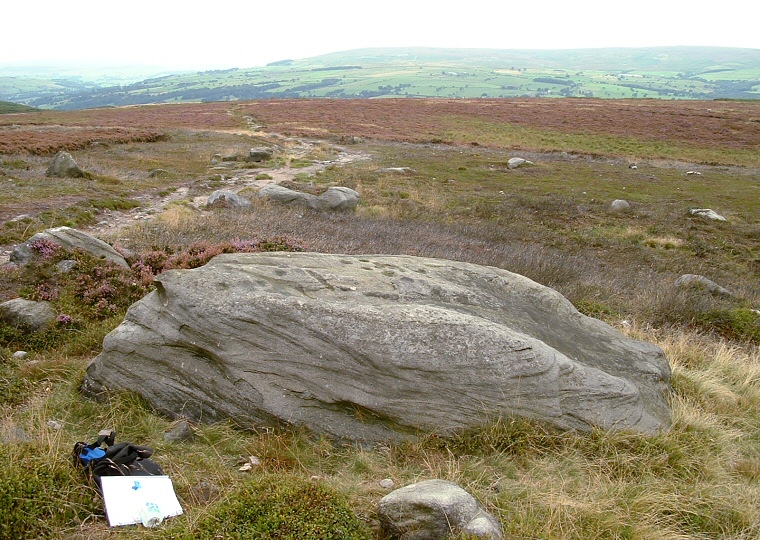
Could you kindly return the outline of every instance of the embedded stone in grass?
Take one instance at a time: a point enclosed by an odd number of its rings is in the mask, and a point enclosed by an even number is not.
[[[268,160],[272,158],[273,154],[273,150],[268,147],[255,147],[250,149],[248,156],[247,155],[246,161],[251,162],[260,162]]]
[[[69,153],[64,151],[56,153],[45,174],[48,177],[71,178],[81,178],[86,176],[86,174],[80,167]]]
[[[207,208],[232,208],[243,209],[251,207],[251,202],[233,192],[221,190],[217,190],[212,193],[207,202]]]
[[[308,193],[293,190],[277,184],[271,183],[262,187],[257,193],[257,197],[281,204],[288,205],[302,206],[317,210],[340,211],[351,211],[358,205],[360,197],[359,193],[352,189],[345,187],[329,187],[325,193],[318,196]]]
[[[728,290],[702,275],[688,274],[684,274],[675,281],[675,286],[679,288],[688,288],[703,289],[713,294],[724,296],[730,296],[732,293]]]
[[[614,211],[625,211],[630,210],[631,206],[626,200],[618,199],[611,202],[610,208]]]
[[[76,249],[82,249],[97,258],[101,258],[129,269],[129,264],[114,248],[105,242],[82,231],[68,227],[58,227],[45,230],[32,236],[25,242],[16,246],[10,256],[10,261],[20,266],[28,265],[35,257],[48,258],[52,255],[54,250],[61,249],[68,251],[72,251]]]
[[[523,158],[514,157],[509,159],[507,164],[509,169],[515,169],[522,166],[533,165],[533,162],[527,160]]]
[[[412,539],[427,540],[443,539],[450,535],[463,533],[480,538],[488,538],[495,540],[502,538],[501,526],[497,519],[492,515],[469,493],[454,483],[442,480],[427,480],[395,490],[381,499],[378,509],[378,516],[383,535],[392,540]]]
[[[155,279],[157,290],[131,306],[122,324],[105,338],[102,352],[89,366],[82,388],[93,397],[112,389],[137,392],[159,412],[198,421],[216,421],[230,417],[250,426],[298,425],[333,438],[372,442],[408,440],[421,432],[445,435],[482,426],[501,417],[525,417],[566,429],[628,429],[651,434],[669,426],[669,367],[661,349],[651,344],[631,339],[601,321],[584,316],[556,291],[505,270],[452,261],[401,256],[356,256],[310,253],[221,254],[199,269],[164,272]]]
[[[44,330],[50,326],[56,318],[56,313],[49,301],[45,301],[37,302],[20,298],[16,298],[2,303],[0,303],[0,322],[12,327],[25,331],[35,333]]]
[[[701,209],[691,209],[689,212],[690,215],[718,221],[727,221],[725,217],[719,214],[713,210],[706,208]]]

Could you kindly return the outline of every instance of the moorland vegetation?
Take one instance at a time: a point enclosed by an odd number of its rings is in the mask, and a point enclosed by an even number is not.
[[[507,538],[613,539],[756,538],[760,535],[760,313],[760,104],[745,102],[672,102],[573,100],[401,100],[297,100],[173,105],[0,115],[0,241],[5,251],[40,230],[61,224],[90,229],[128,254],[132,270],[117,270],[78,252],[75,271],[64,278],[51,270],[63,255],[52,250],[35,265],[0,275],[0,302],[16,296],[51,300],[62,317],[48,332],[31,335],[0,325],[1,459],[5,473],[0,481],[1,537],[98,538],[216,538],[376,538],[376,504],[387,491],[378,482],[389,477],[398,485],[440,477],[464,486],[501,520]],[[661,345],[672,367],[672,428],[655,436],[618,432],[559,432],[538,423],[494,418],[481,429],[447,438],[424,434],[416,442],[370,447],[342,445],[300,430],[247,430],[229,423],[193,426],[192,442],[167,443],[162,434],[173,425],[133,395],[114,395],[106,402],[87,401],[78,393],[85,367],[99,351],[104,335],[120,322],[128,305],[151,289],[151,277],[164,269],[196,267],[218,253],[241,250],[298,250],[421,255],[496,266],[522,274],[560,291],[582,312],[604,320],[628,334]],[[93,438],[103,426],[117,430],[120,439],[150,446],[174,484],[186,513],[151,531],[131,527],[109,531],[99,497],[67,460],[75,441]],[[354,214],[328,214],[269,205],[254,198],[249,210],[200,210],[193,200],[223,186],[235,188],[235,169],[213,170],[210,157],[261,145],[278,145],[274,160],[254,165],[263,179],[290,165],[292,187],[317,193],[337,184],[357,190],[363,199]],[[53,151],[70,150],[90,176],[85,179],[50,179],[43,176]],[[688,273],[707,276],[732,292],[727,296],[673,286],[676,277]],[[107,225],[154,200],[171,200],[160,213],[111,228]],[[715,222],[688,214],[691,208],[712,208],[727,219]],[[331,163],[342,150],[368,157],[345,165]],[[530,159],[535,165],[510,170],[507,162],[514,155]],[[613,199],[626,199],[632,208],[621,212],[609,208]],[[254,455],[261,463],[248,473],[238,469]],[[317,172],[298,172],[317,161],[325,164]],[[17,349],[30,352],[26,360],[12,357]],[[158,167],[167,174],[149,176]]]

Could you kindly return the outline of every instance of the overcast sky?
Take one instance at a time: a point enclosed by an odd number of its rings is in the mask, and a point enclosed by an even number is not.
[[[218,69],[261,66],[276,60],[305,58],[325,53],[367,47],[396,47],[415,46],[512,49],[519,48],[565,49],[570,48],[693,45],[736,47],[760,49],[760,4],[752,0],[726,0],[708,3],[691,0],[547,0],[515,2],[382,0],[240,1],[221,0],[200,2],[165,0],[130,0],[123,2],[72,0],[66,2],[9,0],[3,4],[0,37],[0,65],[18,63],[95,64],[101,66],[146,65],[185,69]]]

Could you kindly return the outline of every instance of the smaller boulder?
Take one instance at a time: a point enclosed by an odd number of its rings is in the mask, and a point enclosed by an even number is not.
[[[379,169],[378,172],[382,173],[405,174],[411,174],[415,171],[410,167],[403,166],[405,167],[388,167]]]
[[[723,296],[730,296],[731,292],[704,276],[692,274],[684,274],[675,280],[675,286],[679,288],[693,288],[706,290],[712,294]]]
[[[726,218],[711,209],[704,208],[706,209],[691,209],[689,212],[690,215],[718,221],[727,221]]]
[[[56,313],[51,304],[45,301],[37,302],[20,298],[16,298],[2,303],[0,303],[0,322],[27,332],[36,333],[44,330],[52,324],[56,318]]]
[[[381,529],[385,536],[393,540],[439,540],[453,534],[465,533],[479,538],[502,539],[501,526],[496,518],[487,512],[481,504],[462,488],[451,482],[440,480],[428,480],[397,489],[382,498],[379,504],[378,513]]]
[[[47,169],[45,175],[48,177],[71,178],[82,178],[88,175],[84,172],[69,153],[63,151],[56,154]]]
[[[36,255],[44,255],[41,251],[52,245],[56,245],[67,251],[72,251],[76,249],[81,249],[96,257],[104,259],[125,268],[129,268],[129,264],[112,246],[82,231],[65,226],[45,230],[32,236],[25,242],[16,246],[10,256],[10,261],[20,266],[28,265]]]
[[[233,192],[220,190],[217,190],[212,193],[207,202],[207,208],[228,208],[243,209],[251,207],[251,202]]]
[[[269,160],[273,157],[273,152],[271,148],[267,147],[255,147],[250,149],[249,153],[246,159],[247,162],[260,162]]]
[[[317,210],[322,209],[321,203],[315,195],[293,190],[277,184],[271,183],[264,186],[257,192],[257,196],[279,204],[305,206]]]
[[[150,171],[149,170],[148,177],[151,178],[163,178],[169,176],[169,172],[167,170],[158,168],[160,169],[154,169]]]
[[[617,199],[612,202],[610,208],[614,211],[627,211],[631,208],[630,204],[626,201],[621,199]]]
[[[514,157],[508,160],[508,169],[515,169],[524,166],[533,165],[534,163],[525,159],[517,157]]]
[[[350,211],[354,210],[360,201],[360,197],[359,193],[352,189],[345,187],[330,187],[327,191],[318,197],[323,203],[326,209],[334,211]]]
[[[15,352],[14,352],[12,356],[14,359],[19,360],[25,360],[28,356],[28,351],[19,350]]]
[[[190,424],[187,420],[180,420],[169,430],[164,433],[164,441],[171,443],[191,441],[195,438],[195,434]]]

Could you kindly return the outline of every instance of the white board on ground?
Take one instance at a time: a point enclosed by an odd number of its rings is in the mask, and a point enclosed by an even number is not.
[[[158,506],[161,515],[165,518],[181,515],[183,511],[174,491],[171,479],[167,476],[102,476],[101,484],[107,517],[111,527],[141,523],[146,505],[152,503]]]

